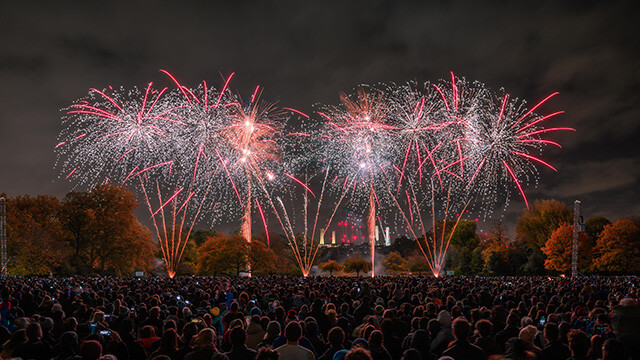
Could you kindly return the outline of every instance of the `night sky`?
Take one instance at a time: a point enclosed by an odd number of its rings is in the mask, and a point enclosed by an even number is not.
[[[450,70],[468,79],[478,80],[495,90],[504,87],[512,96],[527,99],[531,105],[554,91],[561,92],[541,112],[567,111],[552,122],[557,125],[575,127],[577,133],[561,132],[550,138],[563,143],[563,149],[547,148],[543,157],[560,171],[556,173],[541,167],[539,184],[525,187],[529,200],[555,198],[570,203],[576,199],[582,200],[585,218],[601,214],[611,219],[640,214],[638,190],[640,183],[640,8],[637,1],[531,1],[525,2],[451,1],[188,1],[175,2],[93,1],[1,1],[0,9],[0,191],[11,196],[45,194],[62,196],[73,188],[72,184],[58,177],[53,149],[61,126],[61,109],[87,94],[89,88],[145,86],[149,82],[170,85],[158,69],[168,69],[186,85],[195,85],[203,80],[220,85],[222,76],[236,71],[233,89],[247,95],[258,83],[266,88],[262,97],[309,113],[317,103],[337,104],[339,91],[348,91],[361,83],[423,81],[447,78]],[[514,190],[511,204],[503,215],[509,224],[525,205]]]

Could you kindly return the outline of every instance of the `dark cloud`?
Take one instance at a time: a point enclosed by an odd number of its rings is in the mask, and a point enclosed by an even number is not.
[[[258,83],[264,86],[266,96],[283,104],[309,111],[316,102],[335,103],[339,91],[348,90],[361,83],[420,81],[446,78],[450,69],[467,78],[480,80],[495,89],[503,87],[513,96],[536,102],[555,90],[562,94],[544,107],[544,111],[566,110],[566,114],[552,121],[577,128],[576,134],[557,134],[565,149],[547,151],[545,158],[560,168],[559,174],[543,171],[538,188],[527,187],[531,197],[557,197],[570,202],[575,195],[600,205],[589,210],[606,209],[607,217],[621,217],[637,211],[638,187],[640,72],[640,36],[637,24],[639,6],[633,1],[537,1],[533,2],[441,1],[219,1],[173,2],[120,0],[105,2],[63,1],[38,2],[20,1],[0,3],[0,162],[0,190],[13,195],[28,193],[51,193],[62,196],[71,186],[55,174],[53,150],[60,127],[60,110],[92,87],[145,85],[148,81],[166,82],[157,69],[167,68],[189,85],[205,79],[212,83],[220,82],[220,74],[238,73],[233,83],[238,91],[247,93]],[[514,196],[509,214],[519,212],[523,202]],[[615,194],[624,194],[624,206],[613,205]]]

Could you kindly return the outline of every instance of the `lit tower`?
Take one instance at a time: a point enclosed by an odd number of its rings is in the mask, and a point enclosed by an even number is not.
[[[571,276],[574,278],[578,276],[578,254],[579,234],[584,231],[584,225],[582,221],[581,208],[581,201],[575,199],[574,206],[574,216],[572,250],[572,257]]]

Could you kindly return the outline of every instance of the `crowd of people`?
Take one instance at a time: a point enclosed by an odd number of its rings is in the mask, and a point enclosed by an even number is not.
[[[410,276],[366,278],[352,277],[273,277],[92,278],[34,277],[0,279],[0,359],[14,358],[44,360],[55,359],[210,360],[215,359],[350,360],[511,359],[588,360],[640,359],[640,277],[582,277],[577,279],[541,277],[447,277],[441,278]]]

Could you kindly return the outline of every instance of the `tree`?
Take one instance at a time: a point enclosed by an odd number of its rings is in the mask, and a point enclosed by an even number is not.
[[[482,274],[484,269],[485,265],[484,261],[482,257],[482,247],[478,247],[473,250],[471,257],[471,260],[469,266],[471,275],[477,275]]]
[[[191,233],[189,243],[194,242],[196,247],[200,247],[209,237],[217,235],[216,231],[210,230],[199,229]]]
[[[13,259],[8,265],[8,272],[15,275],[47,275],[54,271],[63,263],[65,254],[65,245],[62,236],[63,230],[58,217],[60,210],[60,202],[56,197],[47,195],[40,195],[35,198],[24,196],[11,199],[7,199],[7,246],[8,255]]]
[[[249,258],[251,266],[251,272],[255,274],[272,274],[276,269],[276,265],[279,264],[277,255],[262,242],[254,239],[249,245]]]
[[[110,185],[100,185],[89,191],[71,192],[64,198],[60,213],[60,218],[65,230],[64,239],[71,249],[67,272],[75,273],[106,272],[118,275],[122,275],[149,268],[154,248],[152,236],[148,229],[137,221],[134,212],[138,205],[133,194],[123,187]]]
[[[416,240],[404,236],[394,239],[391,250],[399,252],[401,256],[405,257],[412,253],[417,248],[417,244]]]
[[[461,219],[455,229],[455,230],[451,236],[451,240],[450,244],[458,249],[467,248],[472,250],[476,248],[479,244],[479,239],[477,233],[477,222],[469,220]]]
[[[387,272],[392,273],[403,272],[408,270],[408,261],[402,257],[398,252],[394,251],[385,256],[383,263]]]
[[[619,219],[615,223],[605,226],[597,241],[596,248],[597,255],[594,259],[593,264],[596,269],[601,271],[621,273],[640,272],[640,263],[637,258],[640,258],[640,227],[632,219]]]
[[[176,272],[177,275],[192,275],[195,273],[197,266],[198,255],[197,251],[198,247],[195,240],[194,242],[191,236],[190,239],[185,245],[183,255],[180,262],[177,267]],[[159,247],[160,243],[158,242],[156,253],[156,257],[162,257],[162,252]]]
[[[197,274],[202,275],[207,275],[225,273],[232,271],[239,274],[246,264],[246,241],[238,235],[229,236],[221,233],[216,233],[215,235],[209,236],[205,242],[198,249],[198,262],[196,270]]]
[[[359,255],[351,258],[347,258],[344,262],[343,267],[345,272],[354,273],[359,277],[360,272],[365,273],[371,271],[371,263],[365,260]]]
[[[88,198],[74,205],[83,207],[75,212],[85,212],[78,227],[83,231],[82,239],[88,242],[81,247],[85,249],[80,255],[91,271],[101,273],[109,272],[118,275],[130,273],[136,270],[148,268],[153,254],[152,236],[149,230],[138,222],[133,212],[138,207],[133,194],[123,187],[110,185],[101,185],[96,187],[88,193],[79,195]]]
[[[426,260],[423,254],[415,250],[408,258],[408,267],[409,271],[414,272],[420,274],[420,273],[430,271]]]
[[[330,260],[320,265],[320,267],[323,272],[329,272],[331,277],[332,275],[333,277],[333,272],[336,271],[341,271],[342,269],[342,265],[341,265],[337,262],[334,260]]]
[[[527,258],[522,247],[523,242],[513,242],[509,241],[501,224],[497,223],[492,228],[490,233],[482,237],[482,245],[483,249],[481,253],[481,259],[475,259],[475,267],[480,263],[485,263],[484,272],[491,275],[517,275],[522,271],[522,267]]]
[[[464,220],[460,220],[451,237],[451,246],[458,251],[451,252],[451,265],[460,275],[471,275],[471,266],[472,254],[479,244],[479,238],[476,232],[477,227],[477,223],[474,221]]]
[[[91,210],[93,203],[89,192],[83,191],[71,192],[66,195],[62,202],[60,214],[60,220],[65,229],[64,239],[72,249],[72,253],[69,265],[75,268],[73,272],[78,271],[82,273],[88,272],[86,262],[82,258],[85,251],[89,246],[91,239],[90,225],[91,221]]]
[[[489,263],[489,258],[495,253],[503,254],[503,257],[506,252],[508,247],[508,240],[505,236],[505,231],[501,223],[495,223],[491,228],[490,232],[482,237],[482,257],[485,263]]]
[[[221,233],[217,233],[209,237],[198,249],[198,260],[196,271],[199,275],[208,275],[222,273],[229,273],[237,275],[246,270],[247,260],[250,262],[252,273],[261,274],[268,274],[274,272],[278,263],[277,256],[263,243],[254,239],[251,243],[247,243],[245,239],[241,236],[236,234],[231,236]]]
[[[573,219],[572,211],[562,202],[555,200],[536,200],[530,209],[525,209],[522,215],[518,218],[516,228],[517,240],[526,242],[532,249],[539,249],[544,245],[554,231],[563,223],[572,223]]]
[[[572,260],[573,225],[565,223],[553,232],[549,239],[541,250],[546,256],[544,263],[546,269],[562,272],[567,272],[571,270]],[[578,243],[579,261],[578,266],[581,271],[587,271],[591,263],[592,255],[592,250],[588,240],[588,236],[584,233],[580,233]]]

